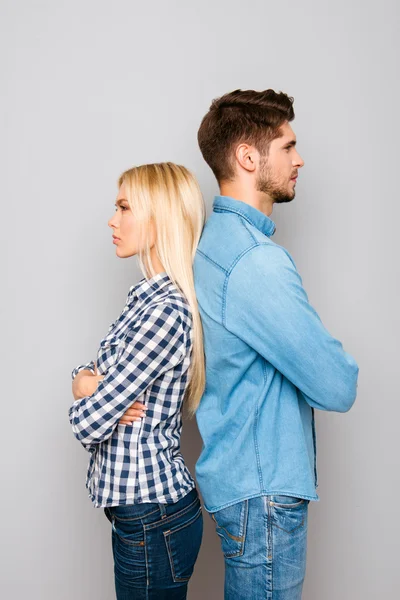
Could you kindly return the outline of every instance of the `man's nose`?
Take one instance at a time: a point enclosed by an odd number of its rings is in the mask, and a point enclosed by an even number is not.
[[[304,166],[304,161],[301,156],[297,153],[297,155],[294,160],[293,162],[293,166],[300,168]]]

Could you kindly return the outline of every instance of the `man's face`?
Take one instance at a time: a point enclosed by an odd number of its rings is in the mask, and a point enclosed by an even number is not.
[[[295,188],[299,169],[305,164],[296,149],[296,137],[288,121],[281,128],[282,135],[271,142],[269,148],[268,153],[260,157],[259,170],[256,186],[258,191],[262,192],[271,197],[272,201],[278,203],[289,202],[295,198]]]

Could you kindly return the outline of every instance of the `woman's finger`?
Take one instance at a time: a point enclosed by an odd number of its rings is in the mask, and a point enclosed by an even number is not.
[[[146,413],[143,411],[139,409],[133,408],[132,407],[128,409],[124,414],[125,417],[141,417],[145,416]]]
[[[140,409],[143,410],[147,410],[145,405],[138,401],[136,401],[130,408]]]

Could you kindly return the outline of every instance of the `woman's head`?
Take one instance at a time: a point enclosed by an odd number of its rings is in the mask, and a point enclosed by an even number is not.
[[[195,294],[192,265],[198,243],[204,226],[205,214],[204,202],[196,179],[185,167],[172,163],[145,164],[125,171],[120,177],[118,183],[119,191],[116,203],[117,210],[108,225],[112,228],[117,256],[122,258],[138,255],[142,271],[147,278],[165,271],[185,296],[192,311],[194,340],[193,345],[191,381],[187,396],[188,409],[194,413],[204,388],[204,358],[201,323]]]
[[[177,255],[188,252],[193,258],[204,223],[205,212],[202,196],[196,179],[185,167],[171,163],[161,163],[143,165],[124,171],[118,181],[119,191],[116,203],[116,212],[109,222],[113,235],[117,255],[122,258],[138,255],[145,275],[150,277],[156,273],[152,267],[152,258],[157,257],[162,263],[162,258],[169,263],[171,252]],[[168,271],[167,264],[163,264],[164,270]]]

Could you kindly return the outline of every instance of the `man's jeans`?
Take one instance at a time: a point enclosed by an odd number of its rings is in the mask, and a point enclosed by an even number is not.
[[[306,559],[308,501],[293,497],[276,495],[259,497],[237,503],[211,515],[216,524],[216,530],[220,538],[225,560],[225,600],[300,600],[305,573]]]
[[[112,537],[116,594],[118,600],[185,600],[187,596],[187,588],[199,550],[202,536],[203,524],[200,502],[195,488],[181,500],[174,504],[163,504],[151,503],[135,505],[119,506],[105,509],[106,516],[112,522]]]

